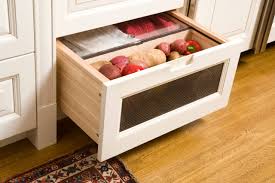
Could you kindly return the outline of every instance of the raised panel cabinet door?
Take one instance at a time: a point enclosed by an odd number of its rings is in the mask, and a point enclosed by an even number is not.
[[[34,34],[33,11],[33,0],[0,0],[0,61],[9,58],[29,53],[34,51]]]
[[[35,67],[34,54],[29,54],[13,58],[0,62],[0,141],[13,136],[30,130],[36,128],[36,99],[35,76]]]
[[[268,43],[270,43],[274,41],[275,41],[275,17],[274,19],[273,24],[271,28],[270,35],[269,36]]]
[[[262,4],[261,0],[225,0],[191,0],[189,16],[199,23],[206,27],[212,31],[222,35],[229,39],[242,38],[245,40],[243,44],[242,51],[247,50],[251,48],[253,43],[256,29],[258,22],[258,17]]]

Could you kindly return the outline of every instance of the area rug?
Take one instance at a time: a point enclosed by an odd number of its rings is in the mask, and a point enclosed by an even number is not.
[[[133,176],[126,169],[124,165],[118,158],[114,158],[103,162],[98,162],[96,158],[95,149],[94,147],[88,146],[84,148],[73,153],[57,159],[47,163],[39,167],[33,169],[27,172],[17,176],[5,182],[8,183],[135,183],[137,182]]]

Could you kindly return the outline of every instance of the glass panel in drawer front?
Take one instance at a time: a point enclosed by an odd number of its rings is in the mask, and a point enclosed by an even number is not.
[[[215,93],[218,92],[220,81],[222,74],[224,63],[206,69],[181,78],[145,91],[123,99],[122,104],[122,109],[120,127],[120,131],[126,130],[142,123],[159,116],[191,103]]]

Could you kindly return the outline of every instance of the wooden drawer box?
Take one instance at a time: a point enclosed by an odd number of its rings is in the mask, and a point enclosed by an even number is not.
[[[191,20],[177,12],[170,12],[170,14],[191,27],[191,30],[180,32],[149,41],[137,46],[130,47],[88,59],[84,60],[77,55],[60,41],[57,41],[58,102],[66,116],[67,115],[91,137],[94,141],[98,143],[98,159],[102,161],[117,155],[200,118],[227,105],[240,54],[240,48],[241,40],[236,40],[228,42],[199,26]],[[109,60],[115,56],[122,54],[128,56],[137,50],[152,48],[161,42],[166,41],[170,42],[173,40],[183,37],[200,41],[204,50],[191,55],[182,57],[178,59],[155,66],[140,72],[136,73],[113,80],[109,80],[94,68],[91,64],[100,60]]]
[[[184,0],[54,0],[55,15],[56,33],[57,37],[63,36],[96,28],[129,20],[174,9],[182,7],[184,3]]]

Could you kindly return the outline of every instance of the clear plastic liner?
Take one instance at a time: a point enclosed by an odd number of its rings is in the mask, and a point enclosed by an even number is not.
[[[154,39],[174,33],[182,31],[188,29],[189,27],[176,19],[166,14],[162,13],[125,22],[115,25],[108,26],[72,35],[67,36],[63,38],[64,45],[66,45],[77,54],[84,59],[90,58],[96,56],[134,45],[140,44],[143,42]]]

